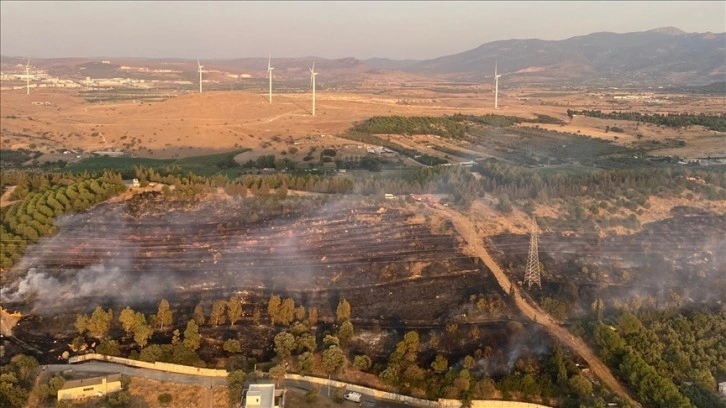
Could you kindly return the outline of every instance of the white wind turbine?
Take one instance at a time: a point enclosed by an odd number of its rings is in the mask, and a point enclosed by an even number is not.
[[[272,70],[274,69],[271,65],[271,57],[268,56],[268,67],[267,69],[269,81],[269,103],[272,103]]]
[[[495,81],[495,98],[494,109],[498,109],[498,97],[499,79],[501,76],[501,74],[498,74],[497,67],[499,62],[495,62],[495,71],[494,75]]]
[[[29,74],[30,66],[29,68],[30,60],[29,58],[28,61],[26,65],[26,74],[25,72],[26,80],[26,95],[29,95],[30,75]]]
[[[314,72],[315,62],[313,62],[312,68],[308,68],[310,69],[311,77],[312,97],[312,116],[315,116],[316,109],[315,100],[315,78],[318,73]]]
[[[201,65],[200,64],[199,60],[197,60],[198,65],[199,81],[199,93],[202,93],[202,77],[203,69],[202,71],[203,66]]]

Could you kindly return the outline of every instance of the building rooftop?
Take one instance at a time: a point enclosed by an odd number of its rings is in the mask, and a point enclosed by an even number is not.
[[[246,394],[246,396],[244,408],[273,408],[274,404],[275,384],[251,384]]]
[[[111,374],[111,375],[95,377],[82,379],[72,380],[66,381],[61,389],[65,390],[66,389],[85,387],[102,384],[104,378],[106,378],[106,382],[109,383],[119,381],[121,380],[121,374]]]

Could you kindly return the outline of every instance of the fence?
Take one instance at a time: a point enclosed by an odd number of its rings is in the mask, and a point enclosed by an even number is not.
[[[95,360],[103,361],[121,364],[134,367],[168,372],[182,374],[195,375],[213,377],[227,377],[228,373],[226,370],[210,369],[160,362],[156,362],[152,363],[124,358],[104,355],[95,353],[82,355],[69,358],[69,364],[78,363],[86,361]]]
[[[291,380],[302,381],[320,385],[325,387],[329,386],[335,388],[344,388],[348,391],[353,391],[379,399],[401,402],[413,406],[427,408],[461,408],[461,401],[449,399],[440,399],[436,401],[422,399],[366,387],[334,380],[329,380],[324,378],[305,376],[294,374],[287,374],[284,379]],[[530,403],[512,401],[492,400],[474,400],[471,406],[473,408],[550,408],[546,406]]]

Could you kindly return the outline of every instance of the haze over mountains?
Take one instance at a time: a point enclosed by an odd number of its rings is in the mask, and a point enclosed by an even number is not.
[[[595,33],[557,41],[549,41],[534,39],[518,39],[490,42],[468,51],[427,60],[399,60],[376,58],[361,60],[355,58],[327,59],[314,57],[304,58],[282,58],[273,56],[273,65],[280,80],[301,80],[310,75],[307,68],[315,59],[322,83],[359,83],[367,81],[383,81],[402,82],[428,79],[469,82],[487,81],[492,78],[495,62],[504,76],[503,83],[529,83],[583,85],[591,84],[646,85],[700,85],[726,81],[726,33],[686,33],[676,28],[668,27],[648,31],[619,34],[607,32]],[[207,69],[217,69],[250,74],[254,77],[266,77],[267,59],[260,57],[203,61]],[[161,58],[145,61],[163,65],[173,65],[185,72],[183,76],[192,79],[196,69],[196,61]],[[66,65],[89,63],[90,58],[36,61],[38,67]],[[137,58],[113,58],[115,65],[122,61],[141,60]],[[16,58],[3,57],[3,63],[15,63]]]

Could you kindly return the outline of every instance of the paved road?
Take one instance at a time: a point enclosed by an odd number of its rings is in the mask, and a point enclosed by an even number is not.
[[[119,373],[135,377],[147,378],[153,380],[171,382],[179,384],[188,384],[206,387],[215,386],[226,386],[226,378],[170,373],[154,370],[126,366],[121,364],[91,361],[77,364],[58,364],[45,366],[48,373],[55,373],[70,370],[76,373],[102,374]],[[360,407],[365,408],[395,408],[410,407],[406,404],[380,400],[364,395],[361,402]],[[306,391],[312,388],[312,384],[304,381],[284,380],[284,386]],[[212,390],[208,389],[204,396],[204,402],[206,406],[211,407],[212,399]],[[320,396],[327,396],[327,390],[323,387],[320,392]],[[349,402],[343,405],[354,405]],[[333,389],[331,387],[331,396]]]
[[[363,394],[360,405],[350,402],[346,402],[341,406],[359,406],[363,408],[401,408],[405,407],[409,408],[412,406],[405,404],[392,401],[382,400],[377,399]],[[312,388],[312,384],[308,382],[295,380],[284,380],[283,384],[284,384],[286,388],[292,388],[307,391]],[[320,397],[327,397],[327,388],[320,385]],[[332,388],[331,387],[330,392],[331,398],[335,390],[336,389]]]
[[[535,304],[530,304],[521,294],[518,287],[513,284],[490,255],[479,239],[469,219],[460,213],[450,208],[437,208],[435,210],[445,217],[451,220],[459,234],[467,240],[467,248],[471,255],[479,257],[494,275],[497,281],[505,293],[512,294],[514,303],[525,316],[534,322],[542,326],[562,343],[570,347],[588,363],[592,372],[606,384],[613,391],[636,407],[641,406],[629,394],[627,390],[622,386],[612,374],[609,369],[581,339],[575,337],[559,324],[559,322]]]

